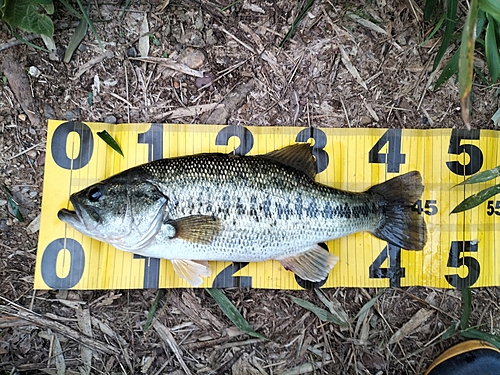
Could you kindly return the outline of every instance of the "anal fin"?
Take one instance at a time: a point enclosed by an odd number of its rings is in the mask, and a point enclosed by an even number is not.
[[[277,259],[283,266],[284,268],[293,272],[302,279],[317,282],[324,280],[338,261],[338,257],[324,249],[317,244],[314,247],[306,251],[293,256]]]
[[[211,275],[211,270],[208,261],[199,261],[179,259],[175,259],[170,261],[171,262],[176,273],[179,277],[184,279],[189,282],[192,286],[197,287],[203,283],[202,277],[207,277]]]

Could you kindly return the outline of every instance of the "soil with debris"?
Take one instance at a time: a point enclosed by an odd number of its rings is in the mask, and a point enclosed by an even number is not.
[[[57,51],[50,54],[21,45],[0,46],[0,57],[4,79],[0,86],[0,182],[10,189],[26,220],[22,224],[12,217],[4,191],[0,200],[0,370],[13,374],[21,372],[60,374],[104,373],[109,374],[303,374],[421,374],[441,352],[462,338],[441,339],[444,332],[461,319],[460,291],[416,287],[386,289],[373,306],[354,320],[363,305],[377,296],[380,290],[343,288],[323,290],[328,299],[338,301],[353,323],[348,328],[324,322],[291,301],[290,294],[323,306],[315,291],[229,290],[223,291],[256,330],[272,340],[255,339],[237,330],[204,290],[166,290],[160,300],[153,324],[145,330],[147,315],[159,290],[87,291],[33,291],[33,280],[45,156],[48,118],[116,123],[141,122],[210,123],[273,126],[285,125],[331,127],[461,128],[458,87],[452,79],[437,91],[432,91],[438,74],[432,71],[433,58],[440,44],[439,33],[426,41],[434,25],[423,22],[423,1],[390,0],[373,2],[317,1],[283,49],[278,46],[301,8],[293,1],[242,0],[228,7],[220,1],[175,0],[159,2],[131,2],[130,7],[112,0],[103,5],[92,3],[91,16],[104,49],[90,31],[68,64],[60,60],[79,21],[57,2],[54,16]],[[500,288],[474,289],[471,323],[492,334],[500,333]],[[474,87],[472,126],[478,128],[492,127],[491,117],[499,106],[494,90],[478,81]],[[0,42],[7,43],[10,35],[4,26]],[[476,63],[485,66],[479,54]]]

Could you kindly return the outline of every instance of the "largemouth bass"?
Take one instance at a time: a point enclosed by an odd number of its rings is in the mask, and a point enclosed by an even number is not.
[[[339,258],[317,244],[361,231],[368,231],[379,238],[404,249],[419,250],[425,246],[427,234],[424,219],[410,207],[420,198],[424,188],[420,174],[417,170],[394,178],[360,193],[340,190],[315,182],[316,165],[310,144],[296,144],[264,155],[246,156],[212,153],[157,160],[124,171],[71,195],[70,199],[75,211],[60,209],[58,218],[86,235],[110,244],[116,248],[149,257],[169,259],[178,275],[196,287],[202,283],[202,278],[211,275],[208,260],[252,262],[274,259],[303,279],[315,282],[325,279]]]

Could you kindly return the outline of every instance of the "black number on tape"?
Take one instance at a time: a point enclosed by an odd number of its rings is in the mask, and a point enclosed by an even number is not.
[[[418,200],[412,208],[412,210],[418,212],[418,214],[420,214],[424,213],[427,215],[431,216],[437,214],[438,210],[437,205],[437,200],[426,200],[423,208],[422,204],[422,200]]]
[[[475,284],[479,277],[480,273],[480,265],[476,258],[469,256],[463,256],[463,253],[478,253],[478,246],[477,242],[474,243],[470,241],[452,241],[447,265],[448,267],[459,268],[460,266],[464,266],[468,268],[468,273],[466,277],[462,277],[457,274],[445,275],[447,282],[458,289],[462,289],[467,288]]]
[[[248,153],[253,147],[254,143],[254,139],[252,133],[246,128],[241,126],[233,125],[225,127],[219,131],[216,137],[215,144],[218,145],[225,145],[227,146],[231,137],[237,137],[240,141],[240,145],[233,151],[237,155],[244,155]]]
[[[452,173],[462,176],[468,176],[477,173],[481,168],[483,164],[483,153],[477,146],[470,144],[461,144],[462,140],[480,140],[480,133],[479,129],[468,130],[464,129],[453,129],[448,150],[448,154],[455,155],[460,155],[464,153],[468,154],[469,160],[467,164],[462,164],[458,161],[449,161],[445,163]]]
[[[494,214],[500,216],[500,201],[495,201],[491,200],[487,202],[487,214],[488,216],[492,216]]]
[[[148,163],[154,160],[163,159],[163,124],[153,123],[147,132],[138,134],[138,143],[148,145]]]
[[[54,289],[69,289],[75,286],[80,280],[83,274],[85,266],[85,255],[84,250],[80,243],[73,239],[69,238],[58,238],[50,243],[46,248],[42,256],[41,263],[41,275],[46,285]],[[67,250],[70,255],[70,265],[68,274],[64,278],[58,277],[56,270],[57,260],[59,253],[64,250]]]
[[[252,278],[249,276],[232,276],[237,272],[249,264],[248,262],[235,262],[224,269],[217,275],[213,281],[212,288],[227,288],[231,287],[248,288],[252,288]]]
[[[406,160],[406,155],[401,153],[401,141],[402,129],[388,129],[371,149],[368,154],[368,159],[369,163],[378,163],[387,164],[387,172],[394,173],[399,173],[401,164],[405,164]],[[388,143],[388,149],[387,153],[380,153],[380,150]]]
[[[296,138],[296,142],[307,142],[311,139],[315,140],[314,141],[314,145],[312,147],[312,152],[315,157],[316,161],[316,172],[319,173],[323,171],[328,167],[329,161],[329,155],[324,149],[327,143],[327,137],[325,133],[321,130],[316,128],[306,128],[299,132]]]
[[[133,259],[144,259],[144,271],[143,288],[158,288],[159,286],[160,261],[161,259],[145,257],[134,253]]]
[[[52,156],[56,164],[60,167],[67,170],[84,168],[88,164],[93,154],[94,144],[93,134],[90,128],[86,124],[79,122],[65,122],[57,127],[52,136],[51,149]],[[74,154],[78,156],[75,158],[68,157],[66,150],[67,139],[70,133],[77,133],[80,138],[80,146],[78,150],[73,150]]]
[[[384,278],[388,278],[390,282],[390,287],[401,287],[400,279],[405,277],[405,268],[401,268],[401,261],[400,257],[401,253],[401,248],[391,244],[388,244],[369,267],[369,277],[377,279]],[[381,267],[382,265],[389,258],[389,268]]]

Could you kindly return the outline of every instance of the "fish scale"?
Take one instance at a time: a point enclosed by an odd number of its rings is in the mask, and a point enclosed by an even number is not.
[[[259,156],[238,156],[229,154],[201,154],[169,159],[162,159],[129,169],[72,195],[70,199],[76,212],[62,209],[58,217],[89,236],[109,243],[117,248],[150,257],[171,259],[177,273],[194,285],[201,284],[201,276],[207,276],[210,270],[206,260],[220,260],[246,262],[275,259],[304,279],[318,281],[325,277],[336,262],[336,257],[319,247],[319,243],[361,231],[368,231],[380,238],[407,249],[422,249],[426,240],[425,221],[410,208],[422,195],[423,187],[419,172],[411,172],[375,186],[364,192],[343,191],[315,182],[315,161],[308,144],[299,144]]]

